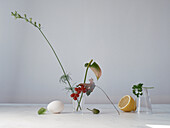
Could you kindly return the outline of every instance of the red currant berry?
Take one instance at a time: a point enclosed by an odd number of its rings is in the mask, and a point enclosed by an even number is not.
[[[84,86],[81,86],[81,90],[85,89],[84,88]]]
[[[78,91],[78,88],[75,88],[75,91]]]
[[[69,96],[74,97],[75,95],[75,93],[73,93]]]
[[[82,91],[78,91],[77,94],[80,94],[81,92]]]
[[[77,100],[77,97],[72,98],[75,100]]]
[[[79,97],[79,94],[75,94],[76,97]]]

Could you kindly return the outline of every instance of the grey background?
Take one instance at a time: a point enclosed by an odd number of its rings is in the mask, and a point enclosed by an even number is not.
[[[79,83],[83,81],[85,71],[84,64],[93,59],[101,66],[103,75],[98,82],[93,73],[89,70],[88,79],[92,77],[97,85],[101,86],[115,103],[119,101],[121,97],[128,94],[133,96],[131,89],[132,85],[141,82],[146,86],[154,86],[155,88],[150,91],[152,103],[170,103],[170,53],[170,0],[42,0],[0,0],[0,103],[47,103],[53,100],[58,99],[66,103],[70,103],[71,99],[65,89],[66,85],[59,83],[59,77],[63,74],[56,59],[51,50],[38,30],[24,21],[16,20],[11,16],[10,12],[16,10],[23,15],[25,13],[34,20],[42,24],[42,29],[56,50],[67,72],[71,74],[72,78],[72,83]],[[100,90],[96,89],[90,97],[86,98],[86,103],[109,103]]]

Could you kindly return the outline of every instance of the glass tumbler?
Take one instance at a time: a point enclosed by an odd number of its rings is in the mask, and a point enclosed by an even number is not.
[[[144,87],[142,88],[143,90],[143,95],[138,98],[137,99],[137,113],[140,114],[144,113],[148,114],[152,114],[151,100],[149,94],[148,90],[154,88],[152,87]]]

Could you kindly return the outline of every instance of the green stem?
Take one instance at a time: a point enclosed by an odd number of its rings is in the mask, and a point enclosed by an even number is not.
[[[91,109],[87,108],[89,111],[93,111]]]
[[[116,110],[120,116],[120,113],[111,100],[104,90],[98,86],[95,87],[97,87],[104,93],[110,102]]]
[[[65,76],[66,76],[66,73],[62,65],[60,60],[59,59],[59,58],[56,53],[54,49],[50,43],[47,38],[44,34],[40,28],[38,28],[41,33],[45,39],[52,50],[57,60],[58,61],[61,68]],[[68,79],[67,80],[67,76],[66,78],[67,82],[69,85],[72,92],[73,94],[74,92],[74,91]]]
[[[86,82],[87,74],[89,67],[91,64],[93,60],[92,58],[91,60],[88,64],[86,70],[84,80],[84,84]]]
[[[88,64],[86,70],[84,79],[84,83],[86,83],[86,81],[88,70],[93,60],[92,58],[91,60]],[[83,92],[82,91],[80,98],[79,102],[78,100],[78,105],[76,111],[78,111],[79,107],[81,111],[80,104],[83,96]]]

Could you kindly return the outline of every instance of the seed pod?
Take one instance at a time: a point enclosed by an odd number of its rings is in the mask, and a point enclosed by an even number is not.
[[[37,26],[36,23],[37,22],[34,22],[34,26]]]
[[[94,109],[92,110],[93,114],[99,114],[101,112],[97,109]]]
[[[14,14],[15,13],[11,12],[11,15],[14,16]]]
[[[99,110],[94,108],[95,109],[90,110],[92,109],[87,108],[88,110],[93,112],[93,114],[99,114],[101,112]]]
[[[15,17],[17,15],[17,11],[15,11]]]
[[[30,22],[32,23],[32,18],[30,18]]]
[[[18,18],[21,18],[21,16],[22,15],[18,14]]]

